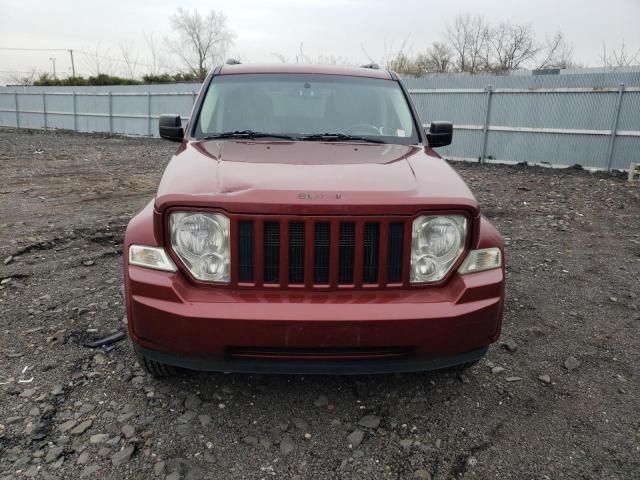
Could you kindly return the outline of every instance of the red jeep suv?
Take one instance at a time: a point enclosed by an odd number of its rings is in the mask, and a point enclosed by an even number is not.
[[[457,173],[432,149],[452,143],[452,124],[435,121],[424,131],[406,88],[395,74],[370,65],[359,69],[299,65],[255,66],[230,62],[212,71],[204,83],[185,128],[178,115],[162,115],[159,121],[160,137],[180,143],[165,171],[155,197],[129,224],[126,232],[124,269],[129,333],[142,366],[156,376],[172,374],[177,368],[230,372],[357,374],[428,370],[475,364],[499,336],[502,322],[505,282],[502,237],[480,211],[477,201]]]

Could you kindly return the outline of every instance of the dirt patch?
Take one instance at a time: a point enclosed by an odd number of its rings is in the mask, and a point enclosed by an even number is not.
[[[624,479],[637,477],[640,467],[640,310],[640,188],[626,183],[623,177],[572,170],[454,164],[507,240],[508,290],[502,341],[491,349],[486,360],[464,374],[443,373],[357,377],[186,375],[167,381],[157,381],[142,373],[127,342],[119,342],[112,349],[90,350],[82,346],[87,340],[123,328],[122,240],[127,221],[150,200],[175,144],[154,140],[0,129],[0,280],[0,478],[260,478],[482,478],[519,479],[592,478]]]

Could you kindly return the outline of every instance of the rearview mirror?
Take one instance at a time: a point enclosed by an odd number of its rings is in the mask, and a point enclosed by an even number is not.
[[[445,146],[452,143],[453,127],[452,122],[439,121],[431,122],[429,129],[425,133],[430,147],[433,148]]]
[[[184,135],[184,130],[182,126],[181,118],[179,115],[171,114],[164,114],[159,116],[159,133],[161,138],[173,141],[182,142]]]

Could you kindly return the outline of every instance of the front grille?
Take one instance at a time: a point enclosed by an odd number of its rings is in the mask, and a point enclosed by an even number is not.
[[[232,265],[237,266],[232,275],[232,284],[239,286],[265,285],[279,287],[291,287],[302,286],[318,288],[385,287],[405,285],[404,268],[408,257],[405,231],[410,220],[395,217],[382,219],[366,217],[358,218],[330,217],[286,217],[279,218],[243,215],[239,218],[232,218],[232,230],[236,230],[232,252]]]

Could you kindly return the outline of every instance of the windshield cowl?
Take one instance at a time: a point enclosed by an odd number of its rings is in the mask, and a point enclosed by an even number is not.
[[[380,144],[387,143],[383,140],[378,138],[372,137],[360,136],[352,135],[348,135],[341,133],[325,133],[323,134],[316,134],[300,136],[299,139],[305,141],[330,141],[348,142],[350,141],[359,142],[378,143]]]
[[[273,138],[289,140],[297,140],[297,138],[291,135],[278,134],[274,133],[262,132],[258,132],[250,130],[245,130],[239,131],[226,132],[215,134],[210,135],[200,138],[204,140],[223,139],[234,139],[232,138],[242,139]]]

